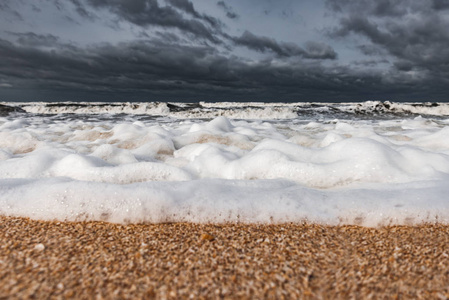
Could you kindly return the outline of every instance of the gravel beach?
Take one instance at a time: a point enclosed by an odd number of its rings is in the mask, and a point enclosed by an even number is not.
[[[156,298],[165,299],[188,298],[306,298],[332,298],[345,299],[352,298],[447,299],[449,294],[449,225],[401,226],[374,228],[351,226],[324,226],[305,224],[262,225],[258,224],[191,224],[183,223],[123,225],[100,222],[55,222],[35,221],[23,218],[0,217],[0,298],[64,298],[91,299]]]

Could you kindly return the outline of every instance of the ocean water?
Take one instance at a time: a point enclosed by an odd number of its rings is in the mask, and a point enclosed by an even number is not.
[[[48,220],[99,220],[113,222],[231,222],[254,223],[306,222],[335,225],[352,224],[367,226],[432,223],[449,223],[449,103],[397,103],[372,101],[360,103],[70,103],[0,103],[0,214]]]

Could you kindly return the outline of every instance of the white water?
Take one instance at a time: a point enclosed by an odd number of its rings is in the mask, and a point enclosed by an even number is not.
[[[157,102],[143,103],[131,103],[127,102],[115,103],[68,102],[62,103],[31,102],[27,103],[0,103],[21,108],[30,113],[41,114],[61,114],[65,113],[84,114],[143,114],[155,116],[166,116],[183,119],[188,118],[213,118],[219,116],[237,119],[284,119],[295,118],[298,114],[323,113],[369,114],[376,113],[413,114],[435,116],[449,116],[449,103],[398,103],[374,101],[356,103],[261,103],[255,102],[249,103],[227,102],[201,102],[194,105],[186,103],[161,103]],[[185,109],[172,111],[170,105]]]
[[[49,107],[42,103],[20,104],[6,104],[23,108],[29,113],[13,113],[0,118],[0,214],[50,220],[104,220],[114,222],[154,222],[177,221],[204,222],[312,222],[326,224],[357,224],[369,226],[431,222],[449,223],[449,119],[444,119],[445,105],[421,107],[423,116],[409,115],[388,117],[392,109],[398,115],[398,107],[408,107],[408,114],[417,107],[410,104],[389,104],[388,112],[378,115],[384,109],[366,110],[379,104],[370,102],[357,104],[340,104],[312,107],[308,104],[234,104],[230,103],[208,104],[182,109],[182,103],[174,112],[164,103],[137,104],[68,106],[60,105]],[[337,107],[348,114],[363,108],[363,118],[336,119],[331,111]],[[304,118],[300,112],[307,106],[309,110]],[[427,113],[430,109],[439,118],[435,119]]]

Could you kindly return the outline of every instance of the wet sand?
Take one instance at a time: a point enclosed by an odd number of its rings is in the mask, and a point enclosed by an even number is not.
[[[240,224],[208,225],[179,223],[157,224],[121,225],[99,222],[76,223],[33,221],[21,218],[0,217],[0,298],[78,298],[105,298],[109,299],[138,298],[194,298],[291,298],[335,298],[340,299],[357,298],[444,299],[449,297],[449,226],[439,225],[385,227],[376,229],[353,226],[325,226],[301,224],[263,225],[244,225]]]

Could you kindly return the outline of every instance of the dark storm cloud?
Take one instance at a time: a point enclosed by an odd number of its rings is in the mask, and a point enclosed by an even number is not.
[[[234,11],[232,7],[228,5],[223,1],[218,1],[217,4],[220,7],[225,11],[227,17],[231,19],[238,19],[239,17],[240,16],[236,13]]]
[[[160,39],[165,41],[168,43],[176,43],[181,42],[180,38],[176,35],[172,33],[168,32],[161,32],[159,31],[155,33]],[[145,36],[147,39],[150,38],[148,35]]]
[[[365,45],[360,49],[366,54],[371,50],[378,49],[378,53],[384,52],[392,56],[395,61],[394,65],[398,71],[418,71],[421,76],[432,77],[439,80],[449,75],[449,66],[447,62],[449,55],[449,21],[446,9],[448,1],[406,0],[390,1],[386,0],[378,1],[365,0],[361,1],[337,0],[330,0],[326,3],[332,10],[340,15],[340,21],[338,26],[332,30],[331,35],[335,37],[345,37],[352,34],[366,38],[370,43]],[[371,51],[374,56],[376,51]]]
[[[176,28],[182,31],[192,33],[197,37],[211,41],[216,44],[222,44],[230,51],[229,45],[226,45],[227,41],[231,40],[237,45],[244,46],[250,49],[262,52],[270,51],[281,57],[291,57],[296,56],[311,59],[335,59],[337,56],[335,51],[329,46],[321,43],[311,42],[307,43],[304,49],[293,43],[288,43],[278,42],[274,39],[266,37],[257,36],[246,30],[243,35],[239,37],[233,37],[222,31],[223,25],[219,19],[198,12],[191,1],[185,0],[167,0],[168,6],[160,6],[156,0],[131,0],[127,1],[119,0],[86,0],[88,4],[97,9],[107,9],[125,20],[142,27],[156,25],[165,28]],[[70,0],[77,6],[77,10],[85,11],[81,4],[80,0]],[[221,7],[231,10],[232,8],[222,1],[216,3]],[[178,10],[186,13],[195,19],[186,19]]]
[[[185,12],[198,19],[204,20],[205,21],[210,24],[213,28],[219,29],[223,26],[221,22],[217,19],[211,16],[205,14],[201,14],[195,9],[193,4],[191,1],[185,0],[167,0],[168,3],[177,8]]]
[[[76,8],[77,13],[81,16],[88,19],[92,20],[96,19],[96,17],[92,12],[88,11],[80,0],[70,0],[70,1]]]
[[[121,43],[117,45],[103,44],[86,49],[74,47],[70,49],[63,48],[53,51],[46,51],[31,47],[19,46],[4,40],[0,40],[0,54],[3,59],[0,63],[0,73],[16,80],[20,79],[23,83],[39,81],[39,84],[48,88],[63,88],[76,87],[88,90],[130,90],[141,89],[147,91],[154,87],[173,87],[172,82],[199,83],[225,79],[230,76],[221,70],[220,66],[224,58],[216,54],[214,48],[208,47],[176,46],[157,40],[150,42],[139,41],[128,43]],[[10,68],[12,60],[17,68]],[[220,68],[220,72],[213,71]]]
[[[182,10],[195,17],[200,18],[201,16],[195,9],[193,4],[191,1],[185,0],[167,0],[168,3],[177,8]]]
[[[221,42],[216,36],[216,30],[219,25],[214,19],[206,16],[199,15],[191,4],[191,2],[178,0],[171,1],[175,6],[160,6],[156,0],[130,0],[126,1],[120,0],[86,0],[90,5],[95,8],[107,9],[121,18],[136,25],[144,27],[157,25],[166,28],[176,28],[186,33],[193,34],[195,37],[204,39],[217,43]],[[173,7],[181,8],[197,17],[196,19],[187,19]],[[201,21],[205,20],[215,28],[211,28],[207,26]]]
[[[246,30],[240,37],[234,38],[234,41],[236,45],[244,46],[250,49],[264,53],[270,51],[276,54],[280,57],[292,57],[297,56],[312,59],[334,59],[338,56],[331,47],[322,43],[310,42],[306,44],[306,50],[293,43],[278,42],[272,38],[262,36],[258,36]]]
[[[44,35],[38,34],[31,32],[24,33],[6,32],[10,35],[17,37],[17,43],[24,46],[33,47],[52,47],[58,45],[59,41],[59,38],[55,36],[50,34]]]
[[[138,41],[114,45],[105,43],[84,49],[75,47],[69,48],[62,47],[51,51],[16,44],[0,39],[0,56],[5,59],[0,60],[0,72],[16,90],[28,92],[34,91],[34,97],[39,94],[46,95],[44,91],[52,91],[53,97],[45,100],[61,100],[62,96],[66,100],[77,100],[77,96],[90,95],[91,99],[104,94],[104,99],[118,101],[128,100],[130,95],[136,100],[154,99],[163,100],[172,99],[180,101],[185,100],[211,99],[218,100],[244,100],[289,101],[312,100],[316,97],[328,97],[334,100],[345,100],[369,89],[379,94],[393,88],[399,91],[409,88],[407,83],[384,84],[381,77],[374,74],[366,74],[362,76],[342,67],[325,68],[316,62],[306,64],[300,62],[280,65],[269,60],[248,63],[244,60],[235,56],[225,57],[212,47],[206,46],[187,46],[168,44],[164,41],[158,39],[150,41]],[[10,86],[7,91],[13,91]]]

